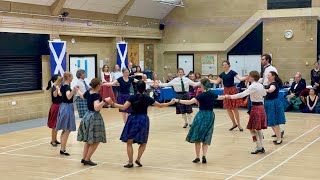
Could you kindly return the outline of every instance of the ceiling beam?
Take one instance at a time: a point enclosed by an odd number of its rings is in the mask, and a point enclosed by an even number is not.
[[[52,4],[51,9],[51,14],[54,16],[56,16],[60,14],[61,10],[62,10],[64,5],[66,1],[67,0],[57,0]]]
[[[131,7],[135,1],[136,0],[129,0],[129,1],[120,11],[117,16],[117,21],[122,21]]]

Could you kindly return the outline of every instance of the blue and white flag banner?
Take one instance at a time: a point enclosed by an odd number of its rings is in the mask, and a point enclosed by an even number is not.
[[[128,43],[124,42],[118,42],[117,45],[117,63],[119,66],[121,70],[125,68],[127,68],[128,64]]]
[[[49,41],[50,55],[51,73],[51,75],[58,74],[61,76],[63,75],[66,70],[66,41]]]

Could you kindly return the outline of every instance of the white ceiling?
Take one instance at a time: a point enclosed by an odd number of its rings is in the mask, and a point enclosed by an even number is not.
[[[51,6],[55,1],[56,0],[5,0],[8,1],[23,3],[31,4],[42,5]]]
[[[64,7],[65,8],[82,10],[114,14],[118,14],[121,10],[130,0],[66,0]],[[149,18],[162,19],[169,13],[170,13],[174,6],[162,4],[151,0],[135,0],[132,6],[128,11],[127,15],[131,16],[144,17]],[[56,0],[5,0],[7,1],[18,2],[22,3],[42,5],[51,6]]]

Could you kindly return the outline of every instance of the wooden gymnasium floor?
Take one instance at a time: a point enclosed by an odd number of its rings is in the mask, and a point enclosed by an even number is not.
[[[149,108],[149,113],[151,124],[149,142],[142,160],[144,167],[140,168],[124,169],[123,165],[127,162],[126,145],[120,142],[119,138],[123,125],[120,114],[114,109],[102,109],[106,126],[108,143],[100,145],[93,157],[93,161],[99,163],[96,167],[83,166],[80,162],[83,144],[76,141],[77,132],[73,132],[69,139],[68,150],[71,154],[70,158],[58,155],[59,147],[54,148],[49,145],[50,133],[48,127],[42,127],[5,134],[0,136],[0,169],[1,179],[129,179],[163,179],[167,180],[172,179],[260,179],[319,179],[320,158],[319,154],[320,144],[320,115],[296,113],[286,113],[287,123],[284,127],[285,133],[284,144],[277,146],[273,145],[271,136],[272,132],[271,128],[264,131],[266,153],[262,155],[251,155],[250,151],[255,147],[247,130],[242,133],[237,130],[231,132],[227,131],[232,126],[225,110],[221,109],[215,109],[216,117],[214,135],[207,156],[208,164],[195,164],[191,162],[194,158],[194,145],[186,142],[185,139],[188,129],[181,128],[183,122],[180,116],[175,115],[175,109],[171,107],[162,109]],[[248,116],[245,110],[240,110],[243,127],[247,122]],[[194,107],[195,112],[199,111]]]

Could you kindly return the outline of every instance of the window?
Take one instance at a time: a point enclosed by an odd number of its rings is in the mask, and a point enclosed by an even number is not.
[[[311,8],[312,4],[312,0],[268,0],[267,5],[267,9],[281,9],[298,8]]]
[[[10,57],[4,57],[0,56],[0,94],[5,93],[19,92],[23,91],[42,90],[42,73],[41,56],[32,56]]]

